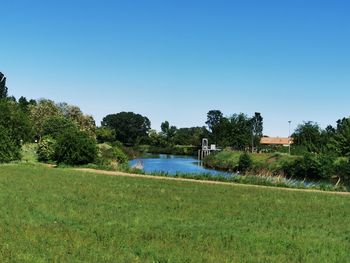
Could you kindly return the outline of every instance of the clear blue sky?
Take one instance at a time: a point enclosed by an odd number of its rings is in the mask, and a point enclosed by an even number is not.
[[[284,136],[288,135],[288,120],[292,120],[293,127],[304,120],[313,120],[323,126],[334,123],[338,118],[349,116],[350,78],[350,1],[299,0],[253,1],[248,0],[236,1],[175,0],[113,1],[66,0],[54,1],[42,0],[0,1],[0,70],[7,76],[10,93],[18,97],[23,95],[29,98],[43,97],[79,105],[83,111],[94,116],[98,125],[105,114],[132,111],[148,116],[154,128],[159,129],[160,123],[165,120],[179,127],[204,125],[206,114],[210,109],[220,109],[227,115],[240,112],[252,114],[256,111],[261,112],[264,118],[264,134]]]

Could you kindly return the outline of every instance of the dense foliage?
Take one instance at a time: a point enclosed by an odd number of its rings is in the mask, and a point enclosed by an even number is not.
[[[6,128],[0,125],[0,163],[6,163],[11,161],[18,160],[20,157],[20,145],[16,144],[11,135],[10,131]]]
[[[98,156],[97,163],[103,165],[108,165],[117,166],[120,164],[125,164],[128,162],[128,158],[126,154],[121,150],[120,146],[107,144],[108,143],[103,143],[105,144],[99,144],[98,147]]]
[[[250,117],[242,113],[238,114],[234,114],[228,117],[224,117],[221,111],[217,110],[210,110],[207,115],[207,124],[210,131],[210,139],[220,146],[223,147],[230,147],[236,150],[245,150],[249,149],[253,151],[258,149],[260,144],[260,140],[263,135],[263,119],[260,113],[255,113],[254,116]]]
[[[96,138],[99,143],[112,142],[114,142],[116,138],[116,135],[114,130],[110,128],[106,127],[97,127],[96,130]]]
[[[121,113],[107,115],[100,124],[104,127],[107,127],[114,130],[116,135],[115,139],[120,141],[126,144],[131,145],[139,144],[143,139],[147,138],[150,128],[151,124],[148,118],[143,116],[139,114],[136,114],[132,112],[119,112]]]
[[[20,159],[20,148],[24,143],[37,142],[38,157],[40,161],[73,164],[81,164],[96,161],[102,163],[106,160],[125,163],[127,159],[124,152],[132,152],[131,156],[140,149],[156,153],[181,154],[195,154],[203,138],[209,138],[209,144],[217,143],[218,147],[243,152],[261,152],[260,140],[263,135],[263,118],[260,113],[255,113],[252,117],[242,113],[225,116],[220,110],[212,110],[207,113],[207,127],[200,127],[178,128],[166,121],[161,124],[160,131],[151,130],[151,123],[147,117],[131,112],[122,112],[105,116],[100,127],[96,127],[94,119],[89,115],[84,114],[79,107],[65,103],[59,103],[46,99],[34,100],[21,97],[17,101],[15,97],[9,96],[4,74],[0,73],[0,125],[1,129],[0,138],[0,162],[7,162]],[[291,148],[292,154],[297,157],[274,166],[275,162],[268,159],[266,163],[253,161],[250,167],[246,154],[231,164],[220,158],[221,163],[215,161],[215,157],[208,157],[208,161],[213,159],[214,167],[232,170],[248,170],[259,173],[264,171],[269,173],[278,174],[282,173],[292,177],[325,178],[337,177],[350,178],[349,160],[350,156],[350,118],[343,118],[338,120],[335,126],[329,126],[323,129],[316,122],[306,122],[298,126],[292,135],[294,143]],[[99,157],[104,156],[96,159],[97,152],[96,147],[98,143],[110,143],[112,148],[103,150]],[[263,149],[272,152],[286,152],[286,148],[275,146]],[[126,146],[137,146],[126,149]]]
[[[67,130],[57,138],[55,145],[54,156],[54,160],[58,163],[62,163],[72,165],[76,165],[92,163],[94,162],[97,156],[97,150],[96,143],[95,139],[91,138],[88,133],[76,130]]]
[[[68,130],[71,131],[77,130],[78,128],[74,122],[62,116],[54,116],[56,117],[51,117],[46,120],[43,124],[43,128],[42,133],[43,136],[48,135],[55,139],[56,139],[63,133]]]
[[[38,160],[42,162],[45,162],[54,161],[55,149],[56,140],[54,139],[50,136],[44,136],[40,141],[38,144],[37,150]]]

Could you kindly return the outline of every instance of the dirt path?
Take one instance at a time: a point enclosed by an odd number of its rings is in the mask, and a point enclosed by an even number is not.
[[[158,180],[168,180],[177,181],[190,182],[204,184],[226,185],[233,186],[252,188],[262,188],[283,191],[307,192],[316,193],[330,194],[337,195],[349,195],[350,197],[350,192],[337,192],[317,190],[307,189],[285,188],[281,187],[265,186],[260,185],[242,184],[227,182],[214,181],[204,180],[200,180],[181,178],[158,176],[138,174],[132,174],[123,172],[111,171],[99,170],[88,168],[74,168],[73,170],[90,173],[100,174],[112,176],[134,177]]]

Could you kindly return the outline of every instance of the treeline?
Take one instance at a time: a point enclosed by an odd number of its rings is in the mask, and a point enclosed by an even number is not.
[[[263,118],[261,114],[257,112],[251,117],[250,117],[243,113],[238,114],[234,114],[226,118],[221,111],[217,110],[213,110],[208,112],[206,125],[207,124],[210,132],[209,137],[211,140],[221,147],[229,147],[234,150],[252,150],[257,149],[260,145],[260,140],[263,135]]]
[[[200,145],[202,138],[209,138],[209,144],[215,144],[223,149],[245,152],[259,152],[268,148],[260,146],[260,140],[263,135],[263,116],[259,113],[255,113],[252,117],[242,113],[225,116],[218,110],[212,110],[207,113],[206,127],[200,127],[178,128],[167,121],[162,122],[159,132],[151,129],[151,122],[147,117],[131,112],[122,112],[105,116],[101,122],[101,126],[97,127],[93,117],[83,113],[79,107],[65,103],[56,103],[50,100],[44,99],[35,100],[22,97],[18,99],[8,95],[8,89],[6,85],[6,77],[0,72],[0,162],[8,162],[20,159],[21,146],[26,143],[37,142],[37,152],[40,161],[71,164],[85,164],[89,163],[106,164],[113,162],[126,163],[127,159],[126,153],[130,156],[134,156],[134,149],[145,149],[145,151],[157,153],[194,154]],[[350,118],[344,118],[337,121],[336,125],[321,129],[319,125],[313,122],[307,122],[299,125],[293,134],[292,154],[299,157],[285,171],[292,175],[314,175],[318,177],[328,177],[334,174],[348,176],[350,172]],[[285,147],[269,149],[276,152],[283,152]]]
[[[324,154],[338,156],[350,157],[350,118],[342,118],[337,121],[335,126],[328,125],[324,130],[315,122],[306,122],[302,124],[298,125],[295,131],[292,135],[294,142],[293,150],[295,154],[306,152],[320,154]]]
[[[96,131],[96,127],[94,119],[89,115],[84,114],[79,107],[65,103],[56,103],[50,100],[44,99],[35,100],[22,97],[17,100],[12,96],[8,96],[8,89],[6,86],[6,77],[0,72],[0,148],[0,162],[8,162],[20,159],[21,148],[23,144],[37,142],[37,153],[40,161],[73,164],[84,164],[94,162],[98,159],[98,151],[95,137]]]
[[[144,144],[153,145],[151,146],[167,147],[177,145],[186,145],[199,146],[202,138],[208,135],[208,130],[204,127],[178,128],[170,125],[168,121],[164,121],[161,125],[161,132],[151,129],[151,123],[147,117],[131,112],[121,112],[116,114],[111,114],[104,117],[101,123],[101,127],[97,131],[97,139],[101,141],[106,140],[117,140],[126,145],[132,146]]]
[[[20,146],[25,143],[38,142],[38,153],[40,161],[77,164],[97,161],[99,153],[98,145],[104,143],[117,145],[128,153],[129,149],[123,146],[137,148],[141,145],[147,145],[146,149],[150,152],[184,154],[194,154],[201,145],[202,138],[209,138],[210,143],[215,143],[222,147],[230,147],[237,150],[241,150],[258,147],[262,131],[262,116],[257,112],[252,118],[244,114],[235,114],[229,117],[224,117],[220,111],[216,110],[210,111],[207,115],[207,126],[183,128],[178,128],[165,121],[161,124],[160,132],[151,129],[151,122],[147,117],[131,112],[122,112],[105,116],[101,123],[101,127],[97,127],[92,116],[84,114],[79,107],[65,103],[56,103],[52,100],[44,99],[35,100],[22,97],[18,99],[8,95],[5,76],[1,73],[0,78],[1,136],[2,146],[0,162],[6,162],[20,159]],[[87,155],[86,150],[92,153]]]
[[[286,176],[290,178],[329,179],[334,178],[348,184],[350,177],[350,118],[342,118],[337,121],[335,126],[328,125],[324,130],[317,123],[311,122],[306,122],[298,126],[292,135],[293,141],[291,148],[292,156],[280,153],[287,152],[285,146],[267,146],[261,147],[265,153],[263,154],[247,154],[246,151],[241,152],[226,150],[217,154],[209,156],[204,160],[206,166],[213,168],[236,172],[252,174],[271,175],[275,176],[280,175]]]

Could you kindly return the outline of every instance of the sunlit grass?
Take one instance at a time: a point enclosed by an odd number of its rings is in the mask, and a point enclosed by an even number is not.
[[[138,178],[116,177],[73,171],[68,169],[48,168],[31,165],[0,165],[0,261],[23,262],[167,262],[230,262],[234,261],[253,262],[348,262],[350,242],[350,197],[331,194],[292,192],[279,189],[254,189],[241,186],[207,185],[194,183]]]

